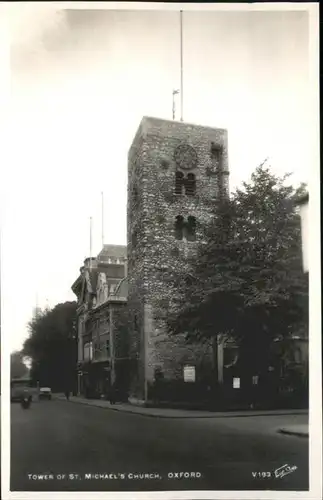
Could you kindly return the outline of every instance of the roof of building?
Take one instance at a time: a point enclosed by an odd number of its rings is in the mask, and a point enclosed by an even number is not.
[[[222,127],[217,127],[208,125],[204,125],[200,123],[192,122],[181,121],[149,116],[145,115],[146,116],[143,116],[139,126],[143,124],[151,125],[157,123],[155,124],[167,123],[178,126],[182,127],[180,128],[193,127],[212,131],[217,130],[227,132],[227,129],[226,129]]]
[[[124,259],[127,255],[127,246],[123,245],[114,245],[106,244],[98,255],[97,258],[99,260],[105,260],[106,258],[117,257],[124,257]]]
[[[196,123],[192,123],[160,118],[148,116],[143,116],[137,129],[129,150],[129,154],[131,154],[133,149],[137,147],[139,140],[151,132],[155,135],[157,127],[158,131],[158,135],[166,137],[176,137],[180,131],[180,136],[185,135],[190,136],[193,131],[201,133],[210,140],[214,140],[215,136],[227,142],[227,138],[228,130],[222,127],[213,127]]]
[[[121,279],[120,270],[124,264],[123,262],[127,257],[127,247],[123,245],[112,245],[108,244],[103,246],[101,251],[96,258],[92,256],[92,266],[90,269],[90,258],[85,259],[84,263],[85,265],[80,268],[80,273],[78,277],[71,286],[73,292],[77,294],[77,288],[80,287],[83,281],[83,272],[88,272],[89,274],[92,291],[95,294],[97,285],[99,273],[104,272],[109,279]],[[112,262],[108,262],[108,258],[115,259],[120,259],[121,263]],[[109,263],[108,270],[106,268]]]
[[[82,286],[83,281],[83,277],[81,273],[74,282],[71,287],[72,290],[75,294],[77,290],[77,289]]]
[[[92,270],[87,270],[89,273],[90,281],[93,293],[96,293],[97,284],[98,280],[98,276],[99,274],[97,269],[90,269]]]
[[[114,293],[114,295],[118,297],[119,298],[127,298],[128,296],[128,281],[127,277],[125,278],[123,278],[118,285]]]

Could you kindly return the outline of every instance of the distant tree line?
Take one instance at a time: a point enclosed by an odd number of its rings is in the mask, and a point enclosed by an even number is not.
[[[30,358],[31,362],[30,374],[33,384],[43,386],[49,386],[54,391],[74,390],[76,385],[77,351],[76,320],[76,302],[66,302],[57,305],[52,309],[46,309],[40,312],[33,317],[29,324],[29,336],[25,342],[22,351],[23,355]]]
[[[12,352],[11,355],[11,361],[10,365],[11,373],[10,372],[11,379],[16,378],[22,378],[28,376],[29,372],[28,368],[25,363],[25,357],[22,351],[17,351]]]

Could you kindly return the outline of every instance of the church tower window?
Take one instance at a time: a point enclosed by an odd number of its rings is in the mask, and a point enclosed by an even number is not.
[[[187,241],[195,241],[196,239],[196,221],[195,217],[189,216],[185,228],[186,229],[185,234]]]
[[[184,219],[182,216],[178,216],[176,217],[175,226],[175,236],[177,240],[182,240],[184,235]]]
[[[184,183],[184,175],[182,172],[178,171],[176,171],[175,178],[175,194],[180,195],[182,194],[182,191]]]
[[[221,150],[220,146],[216,145],[213,141],[211,144],[211,155],[212,159],[216,160],[218,162],[220,160],[221,154]]]
[[[193,173],[189,173],[187,176],[185,184],[185,191],[186,195],[192,196],[195,195],[196,189],[196,179],[194,174]]]

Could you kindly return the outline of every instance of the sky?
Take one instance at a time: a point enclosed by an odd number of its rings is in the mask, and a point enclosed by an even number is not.
[[[11,49],[10,56],[10,165],[1,184],[2,209],[2,260],[3,328],[10,337],[10,349],[20,349],[28,333],[27,325],[36,304],[41,307],[75,299],[71,289],[84,259],[90,252],[89,217],[93,218],[93,255],[101,250],[101,192],[104,192],[104,243],[126,244],[126,216],[127,152],[143,115],[172,119],[172,90],[180,88],[180,44],[179,13],[175,11],[74,10],[56,10],[51,4],[35,6],[17,3],[11,7],[10,20]],[[308,15],[307,11],[189,11],[183,10],[183,29],[184,121],[228,129],[229,149],[230,187],[234,190],[267,156],[274,173],[293,172],[292,183],[307,182],[310,174],[307,158],[310,125],[309,38]],[[175,118],[179,119],[179,100]]]

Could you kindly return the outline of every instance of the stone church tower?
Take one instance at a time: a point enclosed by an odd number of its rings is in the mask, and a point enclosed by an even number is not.
[[[185,346],[181,338],[170,338],[165,327],[165,315],[176,291],[172,287],[171,273],[173,269],[185,269],[187,256],[195,253],[197,246],[203,243],[204,227],[212,218],[210,207],[222,196],[229,196],[228,185],[228,156],[227,131],[155,118],[143,117],[129,152],[128,161],[128,273],[129,285],[128,300],[130,324],[129,340],[133,371],[133,384],[129,395],[138,400],[147,400],[156,369],[162,372],[165,379],[183,379],[183,366],[188,365],[198,367],[201,362],[212,358],[210,347]]]

